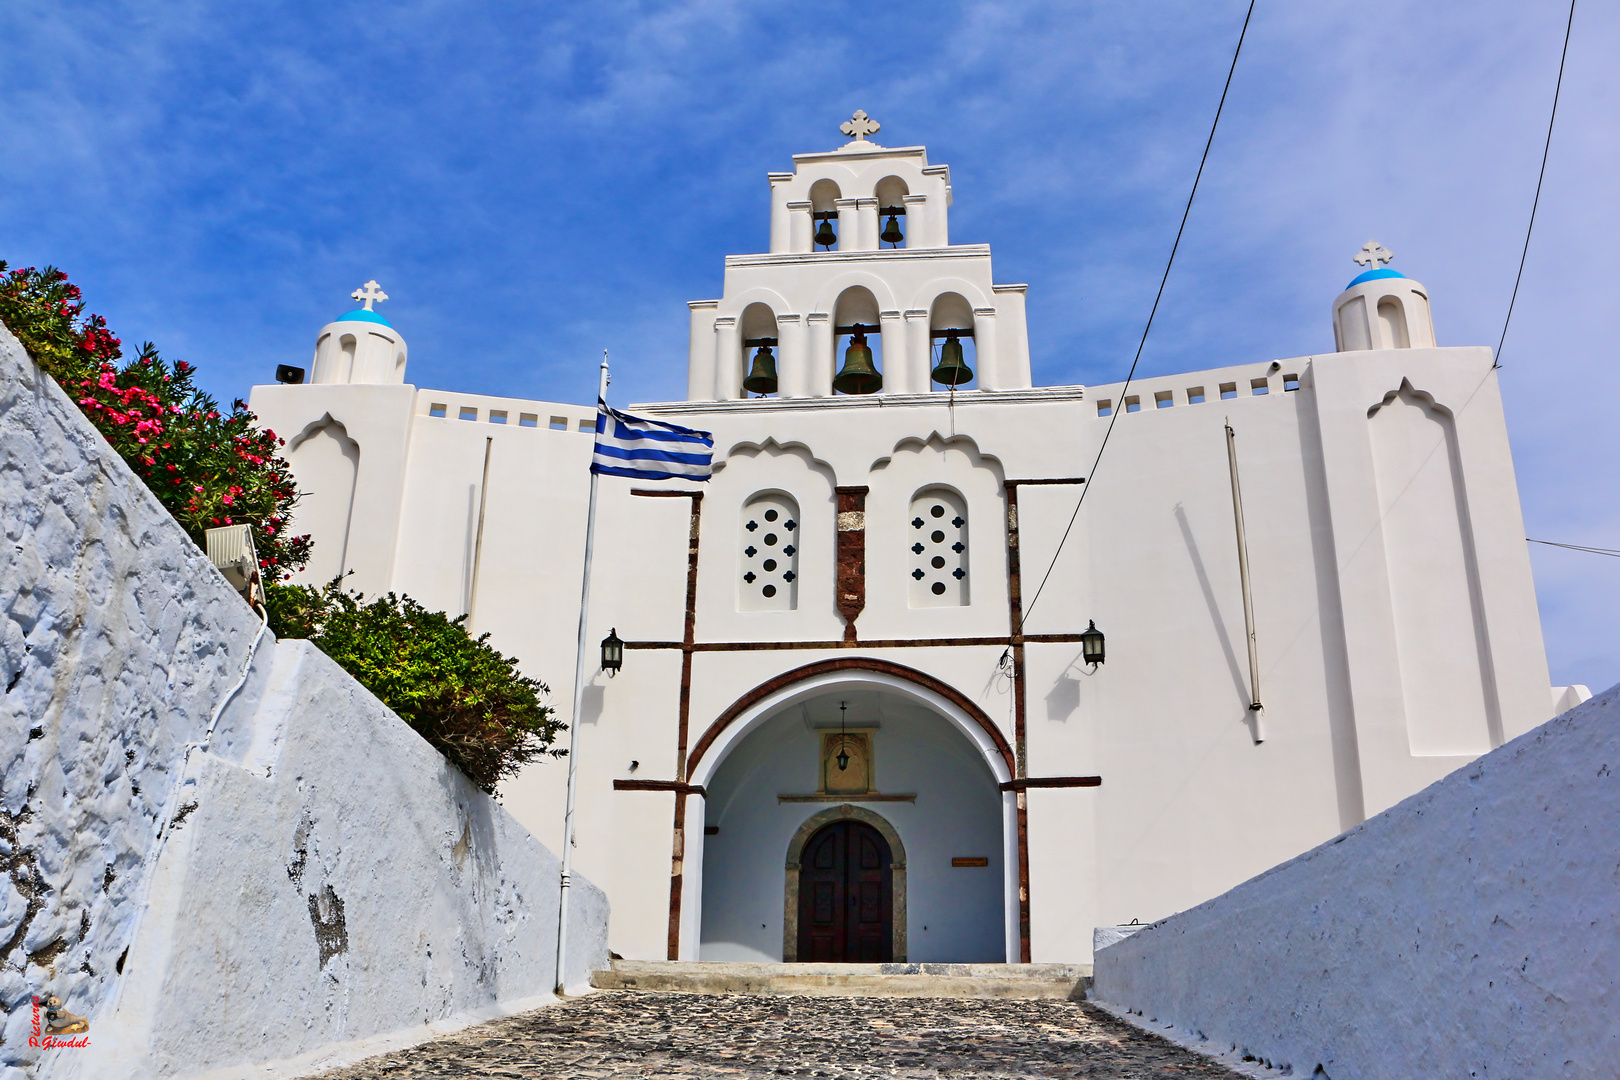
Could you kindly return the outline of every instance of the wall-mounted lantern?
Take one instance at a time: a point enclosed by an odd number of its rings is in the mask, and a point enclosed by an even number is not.
[[[601,667],[612,678],[622,667],[624,642],[616,635],[616,628],[612,628],[609,635],[601,641]]]
[[[1083,661],[1089,665],[1099,665],[1103,663],[1105,658],[1105,635],[1096,628],[1094,620],[1090,620],[1087,630],[1080,635]]]

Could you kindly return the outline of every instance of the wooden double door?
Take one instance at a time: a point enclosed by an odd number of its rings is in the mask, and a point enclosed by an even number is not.
[[[890,847],[878,830],[860,821],[842,820],[823,827],[806,844],[800,863],[798,960],[802,962],[890,962],[893,955],[893,891]]]

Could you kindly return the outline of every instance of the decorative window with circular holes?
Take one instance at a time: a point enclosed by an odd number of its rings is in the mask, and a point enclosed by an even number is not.
[[[930,488],[919,492],[912,500],[906,533],[909,552],[910,607],[966,606],[969,602],[968,575],[968,525],[965,501],[955,491],[944,488]]]
[[[756,494],[744,506],[741,519],[739,550],[740,578],[739,609],[743,611],[779,611],[796,609],[800,528],[798,505],[792,497],[779,491]]]

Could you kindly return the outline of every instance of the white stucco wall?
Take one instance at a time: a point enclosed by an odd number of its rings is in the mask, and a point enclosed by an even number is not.
[[[1097,952],[1094,997],[1218,1052],[1234,1049],[1294,1075],[1334,1078],[1435,1076],[1612,1078],[1620,1049],[1620,741],[1620,686],[1497,749],[1349,832],[1222,895]]]
[[[39,373],[9,334],[0,331],[0,501],[10,553],[0,564],[0,683],[0,806],[8,879],[0,888],[0,1001],[6,1010],[0,1077],[222,1076],[281,1059],[293,1070],[378,1039],[427,1037],[426,1023],[443,1026],[537,1000],[554,986],[558,862],[553,856],[368,693],[309,644],[264,638],[242,691],[224,712],[210,748],[181,761],[241,672],[260,622],[54,383]],[[38,1053],[28,1046],[29,996],[48,992],[91,1020],[90,1048]],[[606,959],[606,902],[600,890],[575,876],[578,899],[569,984]],[[154,843],[157,822],[182,817],[161,846]]]

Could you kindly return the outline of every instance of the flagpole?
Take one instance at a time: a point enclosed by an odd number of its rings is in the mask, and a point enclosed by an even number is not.
[[[555,992],[559,997],[565,994],[565,972],[571,871],[582,704],[585,682],[589,602],[599,475],[593,469],[590,474],[582,590],[579,614],[568,764],[568,772],[561,860],[560,893]],[[604,402],[610,380],[606,349],[600,369],[598,400]]]

